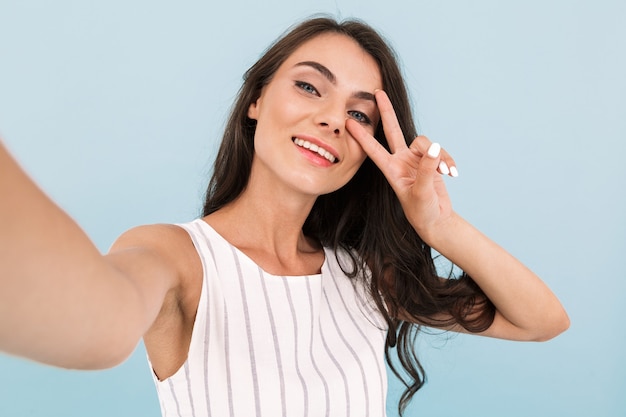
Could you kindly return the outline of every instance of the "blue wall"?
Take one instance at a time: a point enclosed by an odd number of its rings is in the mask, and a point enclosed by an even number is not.
[[[626,411],[626,378],[624,316],[626,225],[626,171],[623,159],[626,147],[626,3],[618,1],[445,1],[304,1],[297,4],[287,0],[212,2],[120,1],[95,2],[34,0],[21,2],[0,1],[0,132],[9,148],[44,189],[80,223],[103,251],[125,229],[142,223],[186,221],[196,216],[226,113],[239,85],[241,75],[275,37],[293,22],[320,11],[344,17],[359,16],[384,32],[399,52],[412,93],[421,132],[442,143],[457,160],[461,177],[447,183],[457,210],[541,275],[566,305],[572,321],[571,329],[559,338],[543,344],[515,343],[468,336],[424,336],[418,346],[429,374],[429,382],[412,403],[408,415],[434,416],[623,416]],[[61,371],[0,355],[0,416],[158,416],[158,404],[141,345],[134,356],[118,368],[102,372]],[[390,381],[390,417],[401,388],[395,380]]]

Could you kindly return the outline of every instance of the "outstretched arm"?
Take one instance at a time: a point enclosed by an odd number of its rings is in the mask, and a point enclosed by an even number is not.
[[[167,292],[174,284],[176,273],[155,248],[127,247],[108,257],[103,257],[76,223],[48,198],[28,177],[11,157],[0,141],[0,350],[9,353],[53,365],[71,368],[101,368],[113,366],[126,358],[157,316]]]
[[[569,326],[569,319],[559,300],[536,275],[511,255],[472,226],[453,211],[441,174],[456,176],[457,172],[454,161],[437,143],[431,143],[425,136],[417,136],[408,147],[392,106],[386,94],[378,90],[376,96],[385,133],[391,149],[391,154],[358,124],[352,120],[347,121],[347,128],[386,177],[396,194],[410,223],[425,242],[470,275],[494,304],[497,310],[493,325],[482,334],[494,337],[515,340],[547,340],[559,334]]]

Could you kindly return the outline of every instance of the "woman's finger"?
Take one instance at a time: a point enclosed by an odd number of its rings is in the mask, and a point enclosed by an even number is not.
[[[428,141],[428,146],[422,154],[419,164],[416,171],[415,180],[417,186],[427,186],[432,183],[433,176],[436,176],[441,162],[441,146],[437,143],[431,143],[424,137],[418,137],[413,142],[410,148],[412,152],[416,153],[420,152],[414,144],[416,142],[421,142],[425,145]]]
[[[377,104],[380,114],[384,132],[392,153],[395,153],[402,149],[406,149],[407,147],[406,141],[404,135],[398,122],[397,116],[390,100],[385,92],[381,90],[376,90],[375,95]]]
[[[346,122],[346,127],[349,132],[357,141],[366,153],[379,168],[385,174],[385,169],[388,164],[391,154],[366,130],[359,123],[349,118]]]
[[[452,177],[458,177],[458,170],[456,164],[454,160],[446,151],[442,149],[441,154],[440,161],[438,169],[440,173],[444,175],[448,175]]]
[[[448,175],[452,177],[458,177],[458,171],[455,160],[450,156],[448,152],[443,149],[442,148],[440,156],[440,162],[438,168],[439,172],[444,175]]]
[[[448,175],[454,177],[458,177],[458,170],[456,166],[456,163],[449,153],[443,149],[440,150],[439,161],[437,168],[438,172],[444,175]],[[421,156],[427,153],[429,148],[433,143],[425,136],[417,136],[410,145],[410,148],[416,155]]]

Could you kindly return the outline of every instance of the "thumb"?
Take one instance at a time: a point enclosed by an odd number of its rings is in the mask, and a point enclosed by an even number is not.
[[[413,191],[422,198],[430,198],[426,196],[431,195],[435,183],[440,180],[440,176],[438,169],[441,159],[441,146],[437,143],[422,143],[422,145],[426,145],[428,146],[426,152],[420,151],[411,146],[410,150],[421,157],[415,171],[414,184]],[[425,146],[421,149],[427,148]]]
[[[433,142],[429,146],[425,154],[411,145],[411,150],[418,155],[422,155],[418,166],[417,173],[418,177],[424,178],[426,180],[430,180],[433,176],[437,174],[437,171],[440,166],[441,152],[441,147],[439,143]]]

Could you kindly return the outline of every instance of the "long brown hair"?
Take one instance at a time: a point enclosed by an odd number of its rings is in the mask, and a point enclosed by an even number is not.
[[[391,370],[403,381],[407,388],[400,399],[399,410],[401,414],[413,395],[425,383],[425,374],[414,348],[414,342],[421,324],[437,327],[447,327],[458,323],[470,332],[483,331],[492,324],[495,308],[470,277],[463,273],[456,279],[442,279],[438,277],[430,247],[425,244],[406,219],[397,197],[380,170],[367,158],[353,178],[342,189],[318,197],[303,227],[303,233],[336,250],[345,248],[352,257],[352,266],[342,266],[349,277],[356,279],[366,276],[365,270],[371,271],[371,279],[367,280],[370,294],[389,325],[385,349],[386,358]],[[417,135],[406,87],[394,52],[380,35],[365,23],[354,20],[338,22],[330,18],[317,17],[297,25],[276,41],[244,75],[244,82],[229,117],[208,188],[203,212],[205,216],[223,207],[238,197],[247,185],[254,153],[253,140],[257,122],[247,117],[248,107],[258,99],[264,86],[268,84],[279,67],[302,43],[324,33],[338,33],[352,38],[375,59],[380,69],[384,89],[392,102],[404,135],[409,141]],[[381,123],[374,134],[383,146],[389,149]],[[405,375],[398,372],[390,355],[394,346]],[[396,318],[401,314],[411,320],[405,321]]]

